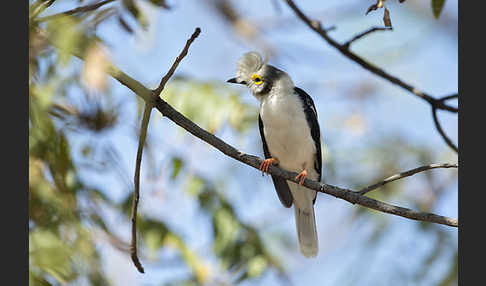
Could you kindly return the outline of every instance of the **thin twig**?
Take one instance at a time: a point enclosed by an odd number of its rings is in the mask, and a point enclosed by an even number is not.
[[[456,94],[458,93],[447,96],[442,97],[438,100],[443,101],[444,101],[456,98],[458,98],[458,94]]]
[[[151,104],[150,102],[146,102],[143,115],[142,124],[140,132],[136,161],[135,173],[134,178],[134,187],[132,208],[131,221],[132,222],[131,233],[130,254],[133,262],[139,272],[144,273],[144,269],[139,260],[137,253],[137,236],[136,232],[137,230],[136,225],[138,202],[139,202],[140,184],[140,172],[143,149],[145,143],[148,125],[152,108]]]
[[[433,104],[432,107],[432,114],[433,118],[436,128],[448,146],[453,149],[457,154],[458,152],[458,148],[445,133],[442,128],[438,119],[437,114],[437,109]]]
[[[55,14],[49,16],[41,17],[37,18],[37,21],[42,22],[43,22],[70,15],[71,15],[82,12],[87,12],[93,10],[95,10],[104,5],[116,1],[114,0],[106,0],[93,4],[82,6],[63,12]]]
[[[394,29],[391,27],[373,27],[358,34],[351,39],[344,43],[343,46],[349,49],[350,45],[355,41],[358,40],[367,35],[377,31],[391,31]]]
[[[327,31],[324,29],[319,21],[309,19],[295,4],[292,0],[285,0],[289,6],[301,20],[317,33],[328,43],[335,48],[342,54],[367,70],[399,86],[431,104],[435,104],[437,108],[456,113],[459,112],[457,108],[450,106],[407,83],[396,77],[389,74],[382,69],[368,62],[349,50],[346,46],[339,43],[328,35]]]
[[[166,75],[162,78],[160,83],[158,87],[154,90],[154,95],[158,96],[164,88],[166,83],[173,74],[175,70],[181,61],[187,54],[189,48],[192,43],[199,35],[201,31],[202,30],[198,27],[197,27],[194,32],[191,36],[187,41],[182,51],[179,56],[178,56],[169,70]]]
[[[165,85],[170,78],[181,61],[187,54],[189,48],[195,38],[197,38],[201,31],[199,27],[197,27],[179,55],[176,59],[167,73],[162,79],[158,88],[153,91],[149,96],[144,96],[145,104],[138,145],[134,181],[135,187],[134,187],[132,211],[131,219],[132,223],[132,227],[131,232],[132,236],[131,240],[130,249],[131,258],[139,272],[144,273],[144,271],[137,254],[137,236],[136,227],[137,211],[139,199],[140,181],[140,172],[143,149],[145,141],[152,109],[156,100],[159,96],[160,92],[164,89]]]
[[[384,185],[393,181],[401,179],[406,177],[411,176],[417,173],[432,169],[439,168],[456,168],[459,166],[456,164],[444,163],[446,164],[432,164],[416,168],[393,175],[375,184],[369,186],[357,192],[358,193],[362,195],[363,195]]]

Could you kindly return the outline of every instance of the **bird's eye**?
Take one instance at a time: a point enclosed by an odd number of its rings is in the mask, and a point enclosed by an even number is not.
[[[253,74],[251,78],[254,82],[255,84],[259,85],[263,83],[263,81],[260,75],[256,74]]]

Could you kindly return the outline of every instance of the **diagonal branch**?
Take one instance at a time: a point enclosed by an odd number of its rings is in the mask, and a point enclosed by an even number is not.
[[[194,32],[191,36],[187,41],[184,47],[179,56],[178,56],[169,70],[166,75],[162,78],[160,83],[157,89],[154,90],[155,97],[156,96],[158,96],[164,88],[166,83],[173,74],[175,70],[178,66],[181,61],[187,54],[189,48],[192,43],[199,35],[201,31],[202,30],[198,27],[197,27]]]
[[[309,188],[320,192],[329,194],[347,201],[353,204],[357,204],[383,212],[408,218],[421,221],[426,221],[455,227],[459,227],[457,219],[450,218],[425,212],[419,212],[405,208],[389,204],[361,195],[354,191],[327,184],[317,182],[306,178],[303,185]],[[236,149],[222,140],[201,128],[174,109],[166,102],[159,97],[156,102],[155,107],[166,117],[190,133],[214,147],[226,155],[241,162],[258,169],[263,160],[258,157],[244,153]],[[273,175],[278,176],[290,181],[298,183],[296,179],[297,173],[287,171],[272,165],[267,172]]]
[[[458,98],[458,94],[456,94],[458,93],[447,96],[442,97],[438,100],[443,101],[444,101],[456,98]]]
[[[386,184],[406,177],[411,176],[417,173],[432,169],[439,168],[456,168],[459,166],[456,164],[444,163],[446,164],[432,164],[424,166],[419,167],[393,175],[375,184],[369,186],[357,192],[358,193],[362,195],[363,195],[382,186]]]
[[[344,43],[342,46],[348,49],[353,42],[358,40],[365,36],[377,31],[391,31],[394,29],[390,27],[373,27],[356,35],[351,39]]]
[[[449,105],[444,102],[437,99],[394,76],[391,75],[380,68],[368,62],[359,56],[349,50],[348,46],[339,43],[328,35],[327,30],[323,29],[320,22],[309,18],[298,8],[292,0],[285,0],[290,8],[294,11],[297,16],[313,30],[321,36],[328,44],[337,49],[340,53],[361,66],[365,69],[399,86],[415,95],[440,109],[446,110],[452,112],[457,113],[458,109]]]

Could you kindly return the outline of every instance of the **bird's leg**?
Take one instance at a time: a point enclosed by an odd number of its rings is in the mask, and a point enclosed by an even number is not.
[[[269,173],[268,172],[269,166],[273,164],[277,164],[279,163],[278,159],[274,158],[269,158],[264,160],[263,160],[259,168],[262,172],[262,175],[263,177],[265,172]]]
[[[299,179],[299,185],[302,185],[307,175],[307,172],[305,168],[304,170],[297,175],[295,179]]]

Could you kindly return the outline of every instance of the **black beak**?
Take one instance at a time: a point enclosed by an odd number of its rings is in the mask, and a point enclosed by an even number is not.
[[[246,82],[245,81],[239,82],[235,79],[237,78],[232,78],[228,80],[225,82],[238,84],[242,84],[246,85]]]

